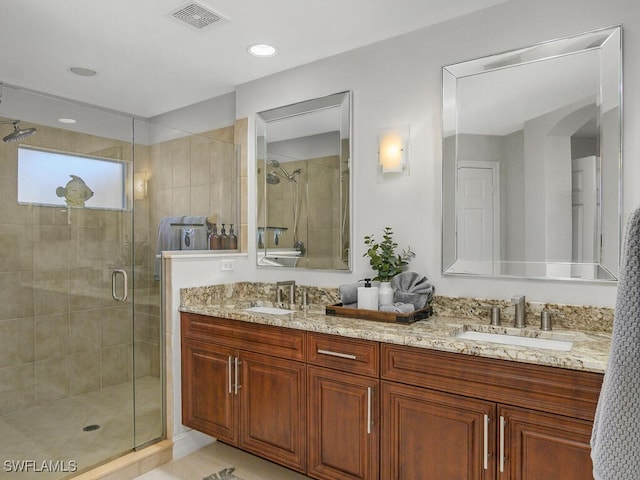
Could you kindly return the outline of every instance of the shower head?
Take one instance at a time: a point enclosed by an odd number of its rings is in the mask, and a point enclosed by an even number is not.
[[[273,172],[269,172],[266,177],[266,183],[272,185],[276,185],[280,183],[280,178]]]
[[[1,122],[4,123],[10,123],[14,126],[14,131],[7,135],[1,140],[6,143],[13,142],[23,140],[36,133],[36,128],[28,128],[20,129],[19,126],[20,120],[16,120],[9,122]]]
[[[280,167],[280,163],[279,161],[274,159],[269,159],[271,160],[268,160],[267,164],[272,167],[276,168]]]

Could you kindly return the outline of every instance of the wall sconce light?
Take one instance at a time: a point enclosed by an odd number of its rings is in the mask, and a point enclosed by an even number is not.
[[[134,183],[133,187],[134,195],[134,200],[143,200],[147,198],[147,181],[145,172],[141,172],[137,173],[134,173]]]
[[[380,130],[378,137],[378,177],[379,181],[384,181],[393,180],[409,176],[408,152],[409,134],[409,126],[395,128],[388,128]]]

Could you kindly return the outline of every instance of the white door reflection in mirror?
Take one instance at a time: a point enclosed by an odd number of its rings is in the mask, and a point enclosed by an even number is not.
[[[585,263],[593,263],[597,257],[597,249],[600,239],[595,233],[599,231],[598,222],[598,215],[597,174],[596,161],[597,157],[591,156],[572,160],[572,262]]]
[[[494,162],[460,162],[457,175],[458,187],[457,237],[458,257],[462,263],[468,262],[472,263],[485,274],[493,273],[493,262],[500,258],[500,230],[499,221],[500,217],[499,196],[499,165]]]

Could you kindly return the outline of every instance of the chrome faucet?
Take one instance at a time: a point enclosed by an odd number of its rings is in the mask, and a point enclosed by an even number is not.
[[[295,304],[295,294],[296,288],[294,279],[287,281],[281,281],[276,283],[276,303],[280,304],[282,301],[282,294],[281,287],[288,286],[289,290],[288,300],[291,305]]]
[[[524,328],[526,326],[525,317],[526,310],[525,299],[525,295],[516,295],[511,298],[511,302],[515,307],[515,316],[514,327],[520,328]]]

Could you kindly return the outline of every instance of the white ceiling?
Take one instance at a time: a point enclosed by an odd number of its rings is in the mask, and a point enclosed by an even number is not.
[[[169,13],[186,4],[183,0],[22,0],[18,1],[0,0],[0,82],[147,118],[234,91],[236,85],[408,32],[505,1],[501,0],[259,0],[199,0],[195,2],[227,18],[199,31],[174,19]],[[252,43],[271,43],[279,49],[279,55],[272,58],[255,58],[246,54],[246,48]],[[80,77],[67,71],[72,66],[89,68],[99,72],[95,77]]]

